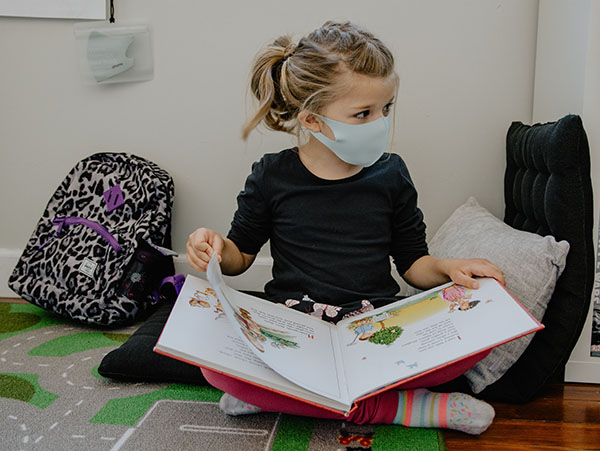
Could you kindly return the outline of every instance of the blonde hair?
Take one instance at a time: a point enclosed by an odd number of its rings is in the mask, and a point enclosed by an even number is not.
[[[250,90],[258,102],[258,110],[243,128],[242,135],[244,140],[262,122],[271,130],[295,133],[298,128],[297,115],[303,110],[317,113],[340,94],[341,86],[335,81],[347,71],[375,77],[386,77],[394,74],[394,60],[390,51],[380,40],[370,33],[349,22],[338,22],[328,21],[319,28],[303,38],[295,45],[290,35],[280,37],[261,51],[256,57],[251,74]]]

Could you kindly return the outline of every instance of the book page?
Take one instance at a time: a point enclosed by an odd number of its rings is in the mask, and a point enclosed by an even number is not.
[[[218,297],[222,301],[222,306],[240,337],[262,361],[274,370],[291,381],[315,393],[344,402],[349,400],[341,363],[335,353],[335,327],[331,324],[281,305],[239,292],[227,286],[223,279],[217,259],[213,258],[209,264],[207,276]]]
[[[250,350],[229,325],[228,320],[221,305],[208,281],[192,276],[187,276],[185,283],[157,344],[159,350],[174,350],[179,357],[195,361],[214,361],[224,368],[235,368],[242,373],[251,373],[261,377],[271,378],[272,370]]]
[[[480,279],[480,288],[475,291],[452,283],[338,323],[342,353],[350,395],[355,398],[380,388],[510,340],[540,328],[540,324],[494,279]]]
[[[188,275],[156,346],[155,351],[184,361],[213,369],[304,399],[330,406],[339,410],[349,410],[349,403],[337,403],[317,395],[293,383],[276,372],[262,361],[241,337],[226,316],[222,305],[208,281]]]

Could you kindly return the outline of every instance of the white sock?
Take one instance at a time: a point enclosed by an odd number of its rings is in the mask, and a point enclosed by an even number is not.
[[[219,404],[220,409],[226,414],[235,416],[239,415],[252,414],[260,412],[261,410],[260,408],[251,404],[242,401],[234,397],[227,393],[224,393],[221,398]]]
[[[478,400],[468,395],[460,393],[451,393],[448,399],[448,407],[447,427],[474,435],[478,435],[485,431],[491,424],[495,416],[495,412],[492,406],[484,401]]]

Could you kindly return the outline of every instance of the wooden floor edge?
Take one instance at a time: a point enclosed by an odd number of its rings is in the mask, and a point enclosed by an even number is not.
[[[15,303],[19,304],[28,303],[28,302],[20,298],[8,298],[0,297],[0,303]]]

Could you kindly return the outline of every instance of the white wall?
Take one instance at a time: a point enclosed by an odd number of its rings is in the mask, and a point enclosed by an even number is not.
[[[146,18],[152,26],[156,77],[150,82],[88,87],[81,82],[78,71],[72,21],[0,17],[0,204],[3,210],[0,232],[0,295],[9,296],[6,279],[54,189],[77,160],[98,151],[127,151],[149,158],[168,170],[175,179],[174,248],[183,253],[188,234],[201,224],[226,233],[235,205],[235,198],[253,162],[263,155],[294,143],[292,138],[271,132],[255,133],[246,144],[240,138],[240,128],[246,116],[246,88],[250,63],[257,49],[280,34],[291,32],[298,38],[330,18],[353,20],[378,34],[394,51],[401,80],[396,113],[395,151],[406,159],[418,189],[431,236],[447,216],[471,194],[500,218],[503,213],[503,185],[505,134],[512,120],[531,121],[538,10],[538,0],[379,1],[371,4],[355,0],[287,2],[270,0],[208,2],[184,1],[170,3],[142,0],[116,2],[116,22]]]
[[[552,121],[569,113],[581,115],[586,131],[590,147],[593,188],[597,198],[600,191],[600,1],[580,0],[576,2],[567,2],[560,0],[541,0],[539,7],[539,25],[533,121],[538,122]],[[600,358],[590,357],[592,307],[591,305],[584,329],[567,365],[565,377],[567,381],[600,383]],[[598,235],[598,200],[596,200],[594,237]]]
[[[553,121],[569,113],[580,114],[583,110],[588,42],[588,28],[590,0],[578,0],[574,2],[566,2],[562,0],[541,0],[539,6],[538,35],[536,58],[536,72],[534,89],[533,122],[544,122]]]

